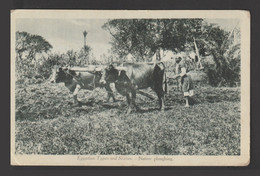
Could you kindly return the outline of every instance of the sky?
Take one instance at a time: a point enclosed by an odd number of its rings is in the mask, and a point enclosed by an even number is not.
[[[65,52],[71,49],[78,51],[83,47],[84,43],[83,31],[86,30],[88,33],[86,38],[86,42],[92,49],[94,56],[99,57],[102,53],[106,53],[110,46],[109,42],[110,40],[110,34],[101,27],[107,20],[100,19],[90,20],[75,19],[71,20],[71,19],[66,20],[62,19],[20,19],[16,21],[16,31],[24,31],[32,34],[36,34],[41,36],[45,38],[53,47],[51,52],[61,53]]]
[[[108,52],[112,45],[109,44],[111,37],[108,31],[102,29],[103,24],[108,20],[106,19],[44,19],[16,19],[16,31],[24,31],[32,34],[36,34],[41,36],[45,38],[53,47],[51,52],[58,53],[63,53],[71,49],[78,51],[83,47],[84,41],[83,32],[85,29],[88,33],[86,39],[87,43],[92,49],[93,55],[98,59],[102,55]],[[237,25],[239,21],[234,19],[205,19],[205,21],[215,24],[226,30],[230,31]]]

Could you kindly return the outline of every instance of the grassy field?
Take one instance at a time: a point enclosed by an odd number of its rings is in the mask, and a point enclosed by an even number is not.
[[[129,115],[124,114],[127,110],[125,98],[116,93],[117,102],[104,102],[107,93],[102,89],[97,88],[93,91],[81,91],[79,97],[83,102],[87,102],[89,106],[74,107],[72,95],[68,91],[63,84],[57,84],[44,83],[27,86],[16,86],[16,117],[15,146],[17,154],[52,154],[56,155],[63,154],[98,154],[145,155],[159,154],[166,155],[240,155],[240,88],[217,88],[205,87],[195,89],[194,105],[188,108],[184,108],[184,101],[181,93],[170,86],[166,101],[166,111],[161,113],[158,109],[158,102],[149,99],[141,95],[137,95],[137,103],[142,111],[133,112]],[[148,92],[152,93],[149,89]]]

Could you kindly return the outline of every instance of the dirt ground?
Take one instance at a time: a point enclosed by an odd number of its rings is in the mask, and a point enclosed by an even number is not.
[[[104,89],[97,88],[93,91],[80,90],[79,99],[87,104],[80,107],[74,107],[72,96],[63,84],[57,84],[43,83],[25,86],[16,85],[16,99],[15,148],[17,154],[82,154],[86,155],[97,154],[146,155],[158,154],[165,155],[240,155],[240,88],[223,88],[201,87],[195,89],[196,94],[193,98],[193,104],[190,108],[185,108],[182,94],[174,86],[169,86],[169,91],[166,97],[166,110],[162,112],[158,110],[159,105],[157,100],[153,101],[141,95],[137,95],[137,105],[142,109],[139,111],[135,111],[126,116],[127,107],[125,98],[115,92],[116,102],[105,102],[107,94]],[[149,88],[146,92],[155,95]]]

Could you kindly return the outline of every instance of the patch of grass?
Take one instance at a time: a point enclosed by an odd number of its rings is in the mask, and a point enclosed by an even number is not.
[[[70,94],[62,84],[52,84],[45,83],[24,88],[21,87],[16,89],[16,124],[15,139],[16,153],[23,154],[78,154],[93,155],[97,154],[146,155],[158,154],[165,155],[240,155],[240,88],[215,88],[207,87],[196,90],[195,104],[189,108],[185,108],[182,94],[171,89],[166,99],[166,111],[161,113],[158,109],[158,103],[140,95],[137,96],[137,104],[142,110],[126,115],[125,113],[127,109],[125,98],[117,94],[116,97],[119,101],[106,103],[103,102],[106,96],[106,92],[102,89],[97,89],[93,91],[81,91],[79,97],[83,102],[92,101],[94,106],[71,107],[70,102],[73,102]],[[150,89],[146,91],[152,93]]]

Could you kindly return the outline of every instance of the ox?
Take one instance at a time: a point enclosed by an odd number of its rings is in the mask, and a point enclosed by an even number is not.
[[[108,97],[107,102],[112,97],[115,103],[115,99],[109,84],[101,84],[100,81],[102,72],[93,70],[94,71],[76,71],[66,68],[57,68],[56,65],[53,69],[53,73],[50,82],[52,83],[56,82],[57,83],[64,82],[66,87],[73,93],[74,100],[77,105],[81,105],[82,103],[77,99],[77,95],[78,93],[81,89],[92,90],[97,87],[105,87],[106,90],[108,94]]]
[[[107,66],[102,74],[101,83],[106,84],[114,82],[116,90],[122,95],[126,97],[128,105],[128,109],[127,114],[131,113],[131,108],[132,104],[138,111],[138,108],[135,102],[136,97],[136,93],[138,93],[138,89],[145,89],[149,87],[154,91],[155,91],[157,95],[159,100],[160,110],[164,110],[164,97],[167,87],[165,71],[165,65],[161,62],[156,64],[140,63],[126,63],[121,66],[123,67],[115,67],[112,65]],[[165,86],[163,90],[163,88],[163,82]],[[130,98],[130,94],[132,95]]]

